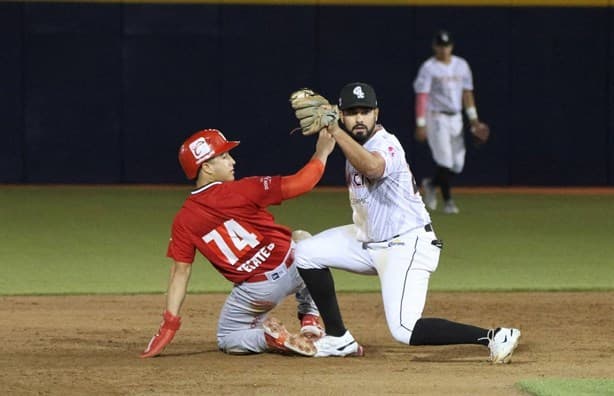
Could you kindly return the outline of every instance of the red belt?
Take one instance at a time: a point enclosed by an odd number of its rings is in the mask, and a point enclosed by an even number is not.
[[[269,269],[271,270],[265,270],[259,273],[254,274],[247,278],[244,282],[250,283],[264,281],[268,279],[266,275],[267,272],[274,271],[274,269]],[[291,248],[285,259],[285,263],[286,268],[290,268],[294,261],[294,250],[295,249]]]

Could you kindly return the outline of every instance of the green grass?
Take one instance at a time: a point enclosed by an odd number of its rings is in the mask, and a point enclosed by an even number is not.
[[[614,379],[536,379],[534,380],[525,380],[518,383],[518,386],[524,391],[536,396],[605,396],[614,394]]]
[[[0,295],[33,294],[163,292],[166,288],[169,260],[165,256],[171,220],[191,188],[69,186],[65,187],[0,187]],[[438,236],[446,241],[438,270],[432,277],[431,290],[461,291],[470,290],[614,290],[614,195],[574,195],[460,194],[455,198],[462,212],[454,217],[434,212],[433,221]],[[314,232],[350,222],[351,215],[346,192],[321,192],[317,191],[271,208],[280,223]],[[190,287],[191,292],[227,291],[231,287],[202,256],[197,256]],[[379,283],[377,277],[334,272],[338,290],[378,291]]]
[[[464,195],[457,199],[462,211],[458,216],[435,215],[433,219],[438,234],[446,243],[438,271],[433,278],[433,289],[475,290],[610,290],[614,288],[614,208],[614,196],[514,195]]]

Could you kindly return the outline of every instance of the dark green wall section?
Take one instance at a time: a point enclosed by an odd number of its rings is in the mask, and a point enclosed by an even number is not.
[[[381,106],[380,121],[403,142],[417,177],[423,177],[433,169],[427,146],[413,142],[413,80],[420,63],[430,55],[430,35],[444,26],[456,36],[456,52],[472,65],[480,117],[491,125],[494,137],[485,148],[469,148],[466,169],[456,183],[470,185],[614,185],[614,11],[611,7],[581,8],[527,7],[431,7],[256,6],[189,4],[177,5],[32,3],[0,3],[0,127],[3,143],[0,147],[0,182],[123,183],[169,183],[184,181],[175,154],[184,137],[202,128],[215,127],[243,144],[236,149],[238,175],[293,173],[310,157],[315,140],[288,134],[296,125],[286,97],[296,88],[310,86],[334,100],[342,84],[360,79],[375,86]],[[322,183],[329,185],[343,185],[343,157],[335,152]]]

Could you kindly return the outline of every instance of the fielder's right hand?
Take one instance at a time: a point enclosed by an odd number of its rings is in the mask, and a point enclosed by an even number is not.
[[[171,342],[175,335],[181,324],[179,316],[176,316],[166,310],[163,314],[163,320],[157,333],[152,338],[144,351],[140,356],[142,358],[147,358],[159,355],[167,345]]]

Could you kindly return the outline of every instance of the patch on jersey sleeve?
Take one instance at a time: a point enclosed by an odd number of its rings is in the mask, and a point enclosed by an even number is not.
[[[265,191],[268,191],[270,188],[272,181],[272,177],[270,176],[266,176],[264,177],[260,177],[260,181],[262,184]]]
[[[388,146],[388,154],[392,157],[394,157],[396,153],[396,151],[394,147],[390,146]]]

